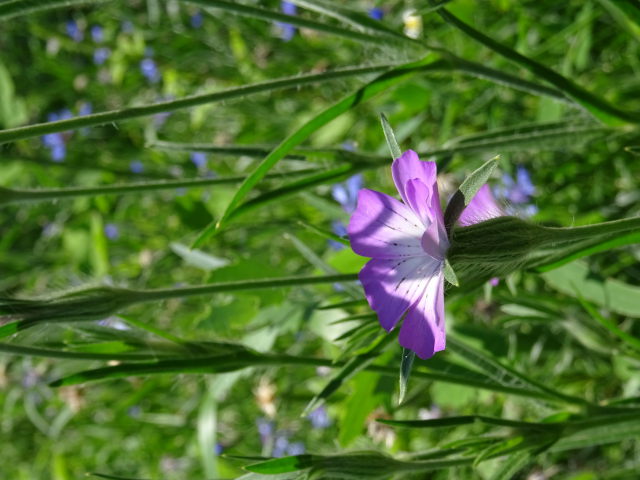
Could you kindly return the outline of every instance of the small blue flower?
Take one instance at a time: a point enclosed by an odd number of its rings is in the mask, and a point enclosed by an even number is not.
[[[532,202],[532,197],[536,194],[536,189],[526,168],[522,166],[518,166],[516,170],[516,175],[514,180],[510,175],[506,174],[502,175],[502,185],[494,189],[494,194],[508,203],[506,210],[509,215],[520,215],[526,217],[534,216],[538,210],[536,206]]]
[[[272,456],[277,458],[282,457],[286,454],[289,446],[289,442],[288,437],[284,432],[280,432],[276,437],[274,443],[272,452]]]
[[[104,32],[102,27],[98,25],[94,25],[93,27],[92,25],[90,32],[92,40],[96,43],[102,43],[104,40]]]
[[[143,173],[144,169],[144,166],[142,162],[138,160],[135,160],[130,162],[129,167],[131,172],[137,174]]]
[[[104,227],[104,231],[105,235],[108,239],[113,240],[117,239],[119,236],[119,231],[118,226],[112,223],[107,223]]]
[[[264,445],[268,444],[270,440],[274,433],[274,424],[270,421],[263,418],[258,418],[256,422],[258,432],[260,436],[261,442]]]
[[[190,159],[192,162],[198,169],[202,169],[206,167],[207,163],[207,154],[204,152],[192,152],[190,156]]]
[[[363,182],[363,178],[361,174],[356,174],[348,179],[347,182],[335,184],[332,188],[332,196],[343,208],[347,213],[351,213],[356,210],[357,196],[359,191],[362,187]]]
[[[84,33],[80,28],[75,20],[68,20],[65,27],[67,35],[74,41],[78,42],[82,41],[84,37]]]
[[[63,162],[66,156],[66,147],[64,143],[58,145],[56,145],[51,148],[51,157],[54,162],[59,163]]]
[[[379,7],[374,7],[370,9],[368,13],[371,18],[379,21],[383,19],[385,13],[383,9]]]
[[[308,417],[314,429],[324,429],[329,427],[332,423],[327,411],[324,406],[320,406],[311,412]]]
[[[291,443],[290,443],[287,449],[287,453],[292,456],[296,455],[300,455],[304,454],[306,450],[304,444],[301,442],[293,442]]]
[[[144,58],[140,63],[140,69],[142,74],[149,82],[153,83],[157,83],[160,79],[160,75],[158,71],[157,66],[154,60],[150,58]]]
[[[285,41],[290,41],[295,35],[296,31],[296,27],[291,24],[283,22],[276,22],[276,25],[280,28],[281,32],[280,38]],[[287,15],[293,16],[297,15],[297,6],[291,2],[287,1],[281,1],[281,12]]]
[[[192,27],[197,29],[202,27],[203,23],[203,15],[201,11],[198,11],[190,17],[190,23]]]
[[[95,65],[103,65],[110,56],[111,55],[111,51],[109,48],[105,47],[100,47],[95,50],[93,56],[93,61]]]
[[[338,220],[334,220],[332,223],[332,229],[333,233],[341,237],[346,237],[348,232],[347,231],[347,227],[342,222]],[[335,240],[329,240],[329,245],[332,249],[337,250],[341,250],[347,247],[343,244]]]
[[[92,113],[92,104],[86,101],[81,104],[78,113],[79,116],[83,116],[88,115]]]

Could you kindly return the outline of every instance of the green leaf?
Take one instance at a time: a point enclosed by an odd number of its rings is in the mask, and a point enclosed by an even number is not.
[[[312,398],[303,411],[302,416],[307,415],[325,402],[327,398],[337,391],[342,385],[360,371],[367,367],[371,362],[377,358],[378,353],[367,353],[351,357],[345,364],[330,380],[321,391]]]
[[[463,425],[478,423],[495,426],[509,427],[520,430],[531,430],[536,431],[555,430],[561,425],[552,423],[542,423],[518,421],[484,416],[480,415],[465,415],[463,416],[449,417],[424,420],[391,420],[383,419],[378,422],[398,427],[417,428],[448,428]]]
[[[546,272],[541,275],[548,285],[556,290],[573,297],[582,297],[599,306],[620,314],[640,319],[640,288],[614,279],[600,279],[594,277],[585,263],[578,261],[563,266],[552,271]]]
[[[360,42],[387,45],[389,42],[390,37],[385,38],[375,35],[369,33],[346,29],[340,26],[322,23],[317,21],[308,19],[298,15],[294,16],[275,11],[249,5],[238,3],[229,2],[222,0],[184,0],[190,3],[197,4],[209,8],[213,8],[231,12],[241,15],[271,22],[277,22],[286,23],[300,27],[332,34]]]
[[[601,5],[606,8],[614,19],[633,36],[636,40],[640,41],[640,3],[636,0],[598,0]]]
[[[0,144],[27,138],[35,137],[50,133],[63,132],[78,128],[108,124],[119,121],[187,108],[210,103],[219,102],[258,93],[272,91],[287,88],[293,88],[314,83],[321,83],[338,79],[382,72],[397,66],[399,64],[387,64],[364,67],[353,67],[315,74],[298,75],[229,89],[218,92],[189,96],[175,100],[158,102],[150,105],[139,106],[103,112],[52,122],[37,124],[0,131]]]
[[[313,455],[299,455],[295,456],[292,456],[280,458],[274,458],[263,462],[251,464],[244,467],[246,470],[257,473],[266,474],[273,474],[284,473],[306,469],[312,467],[317,457]]]
[[[485,35],[459,19],[444,8],[436,11],[444,20],[475,40],[502,56],[527,69],[537,78],[547,81],[582,106],[594,116],[605,124],[614,126],[629,123],[640,123],[640,114],[619,109],[584,89],[565,77],[532,59],[523,55]]]
[[[571,425],[573,432],[563,435],[551,448],[551,452],[557,452],[600,445],[622,441],[628,439],[636,439],[640,437],[640,413],[636,411],[631,413],[625,414],[618,413],[613,415],[600,416],[580,421],[574,422]]]
[[[450,263],[448,259],[445,259],[444,270],[444,275],[446,280],[452,285],[457,287],[459,286],[459,282],[454,270]]]
[[[306,139],[314,132],[345,112],[350,110],[377,94],[402,81],[408,76],[421,71],[429,70],[434,59],[430,56],[423,60],[402,65],[389,71],[373,80],[317,115],[307,122],[281,142],[255,169],[243,183],[237,191],[219,222],[208,227],[200,234],[194,243],[194,247],[200,246],[219,230],[234,216],[235,210],[239,209],[241,203],[264,176],[292,149]]]
[[[4,2],[0,3],[0,20],[6,20],[18,16],[51,9],[67,8],[91,4],[99,4],[107,2],[111,0],[9,0]]]
[[[501,463],[496,471],[491,475],[490,480],[512,480],[516,475],[519,472],[527,466],[535,461],[533,453],[534,448],[527,449],[517,452],[511,455]]]
[[[415,354],[413,351],[403,348],[402,351],[402,357],[400,366],[399,385],[399,389],[398,404],[402,403],[406,395],[408,383],[411,372],[415,358]]]
[[[394,133],[385,115],[381,113],[380,117],[386,141],[393,159],[396,159],[402,156],[402,151],[398,144]]]
[[[531,390],[537,391],[549,398],[554,398],[558,400],[572,404],[587,405],[587,401],[580,398],[569,396],[536,382],[513,369],[502,364],[492,357],[462,342],[454,337],[449,336],[447,340],[447,348],[463,358],[471,365],[487,374],[492,379],[498,383],[507,386],[524,387]]]
[[[542,252],[538,258],[534,255],[529,261],[527,266],[534,269],[539,272],[546,272],[560,267],[577,259],[593,255],[597,253],[628,245],[640,243],[640,232],[632,232],[630,233],[622,233],[614,238],[602,237],[596,237],[581,242],[577,242],[566,247],[561,247],[549,253]]]

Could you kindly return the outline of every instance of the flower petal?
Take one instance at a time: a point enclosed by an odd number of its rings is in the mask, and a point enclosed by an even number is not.
[[[441,262],[436,261],[427,256],[396,259],[374,259],[368,262],[360,272],[359,277],[364,289],[366,298],[371,308],[376,311],[382,327],[389,331],[393,328],[404,313],[423,295],[429,281],[441,267]]]
[[[424,359],[430,358],[438,351],[444,350],[446,342],[445,333],[444,294],[444,277],[441,271],[428,280],[424,293],[417,303],[411,307],[403,322],[399,335],[399,342],[403,347],[414,351],[419,358]]]
[[[459,225],[466,226],[482,222],[487,220],[506,215],[498,204],[490,190],[489,186],[485,184],[478,191],[467,207],[463,211],[459,219]]]
[[[392,174],[396,188],[405,204],[412,205],[406,190],[408,181],[418,179],[426,186],[428,195],[427,204],[431,203],[430,199],[435,195],[437,198],[437,185],[436,180],[437,174],[437,170],[435,162],[421,161],[413,150],[407,150],[398,158],[392,163]]]
[[[366,189],[359,191],[357,207],[350,220],[348,228],[348,233],[352,248],[358,255],[375,258],[397,258],[426,255],[421,246],[421,237],[424,231],[424,227],[411,209],[389,196],[381,193]]]

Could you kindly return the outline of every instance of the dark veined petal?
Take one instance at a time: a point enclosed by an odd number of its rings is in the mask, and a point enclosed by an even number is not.
[[[363,286],[366,298],[370,306],[377,314],[382,327],[388,331],[392,330],[403,314],[423,296],[431,278],[441,270],[442,263],[428,256],[393,259],[374,259],[368,262],[358,275]]]
[[[414,351],[419,358],[424,359],[432,357],[436,352],[444,350],[446,342],[445,335],[444,290],[444,276],[440,268],[429,280],[421,297],[409,310],[403,322],[399,335],[399,342],[403,347]]]
[[[363,189],[359,191],[357,207],[350,220],[348,228],[348,233],[352,249],[359,255],[374,258],[400,258],[426,255],[421,246],[421,238],[425,228],[412,210],[397,200],[387,195],[367,189]]]

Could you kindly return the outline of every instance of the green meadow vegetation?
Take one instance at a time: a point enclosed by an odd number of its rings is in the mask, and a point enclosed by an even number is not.
[[[406,479],[560,480],[637,479],[640,468],[640,8],[639,0],[489,1],[333,0],[0,0],[0,478],[23,480],[98,478],[118,480],[241,479],[247,480]],[[439,187],[451,242],[445,270],[446,349],[425,360],[398,345],[398,328],[387,334],[367,301],[357,275],[368,259],[353,252],[347,230],[361,187],[397,196],[390,163],[408,148],[437,165]],[[485,181],[508,216],[464,227],[452,223]]]

